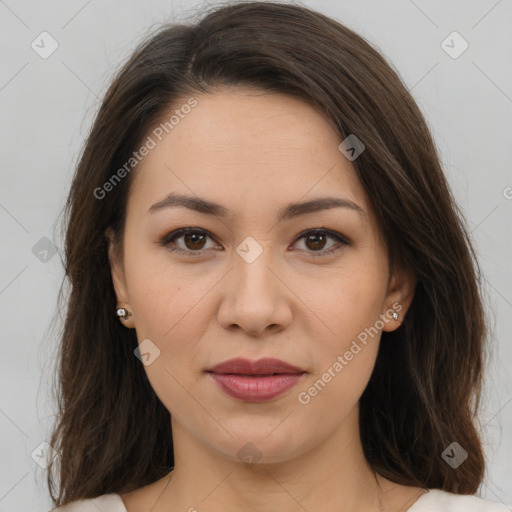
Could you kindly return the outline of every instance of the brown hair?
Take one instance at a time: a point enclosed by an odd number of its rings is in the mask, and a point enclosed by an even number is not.
[[[166,476],[174,464],[170,415],[152,389],[142,365],[133,353],[137,345],[136,330],[124,328],[115,315],[116,301],[107,253],[106,229],[111,227],[121,248],[126,207],[133,170],[102,200],[94,195],[130,157],[177,100],[193,93],[214,92],[216,87],[246,85],[295,96],[318,108],[332,123],[342,139],[355,133],[367,149],[353,162],[358,177],[370,199],[389,254],[390,269],[408,269],[417,280],[413,302],[400,329],[383,333],[374,372],[360,400],[360,430],[364,453],[373,470],[394,482],[466,494],[475,493],[484,475],[484,454],[475,421],[480,399],[486,333],[480,287],[480,271],[464,219],[451,194],[424,117],[397,73],[367,41],[335,20],[302,6],[267,2],[249,2],[217,7],[193,25],[165,25],[142,41],[107,90],[82,151],[65,208],[67,227],[65,246],[65,273],[71,285],[59,356],[58,418],[49,443],[60,455],[48,469],[49,491],[56,505],[113,492],[126,493]],[[440,454],[455,440],[468,452],[468,459],[454,470]],[[58,461],[58,494],[52,476]]]

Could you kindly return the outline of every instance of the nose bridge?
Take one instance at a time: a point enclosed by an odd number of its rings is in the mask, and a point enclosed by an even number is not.
[[[283,328],[291,319],[291,311],[287,303],[285,288],[281,282],[275,274],[279,274],[279,267],[277,259],[269,241],[260,243],[254,237],[247,237],[236,248],[236,254],[234,254],[233,267],[228,283],[224,289],[223,300],[219,313],[219,319],[226,328],[236,324],[245,330],[255,333],[260,333],[267,327],[273,325],[279,325]]]
[[[258,296],[262,294],[267,295],[266,300],[274,297],[273,290],[275,277],[269,269],[276,267],[276,260],[269,241],[258,241],[251,236],[247,236],[236,248],[236,256],[234,259],[234,277],[235,287],[237,295],[241,293],[245,294],[252,295],[252,300],[258,300]],[[238,296],[238,301],[243,297]]]

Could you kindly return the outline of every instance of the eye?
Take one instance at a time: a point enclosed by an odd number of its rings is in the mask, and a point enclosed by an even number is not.
[[[209,233],[201,228],[187,227],[172,232],[167,235],[158,243],[172,251],[189,256],[201,256],[207,248],[204,243],[208,238],[214,239]],[[301,233],[295,240],[301,241],[304,239],[305,251],[316,257],[332,253],[339,249],[342,246],[350,244],[349,240],[339,233],[323,228],[314,228]],[[329,238],[337,241],[330,248],[325,249],[326,242]],[[176,242],[183,238],[181,246]]]
[[[208,232],[199,228],[189,227],[180,229],[168,234],[161,240],[160,244],[167,247],[172,251],[189,256],[197,256],[202,254],[202,250],[206,247],[204,243],[207,238],[211,238]],[[176,245],[175,240],[183,239],[184,248],[170,246],[171,243]]]
[[[298,241],[304,239],[304,244],[307,252],[311,252],[314,257],[328,255],[338,250],[342,245],[349,245],[349,241],[339,233],[323,228],[315,228],[301,233],[297,238]],[[327,239],[331,238],[337,242],[327,249],[324,248]],[[308,249],[312,249],[312,251],[307,250]]]

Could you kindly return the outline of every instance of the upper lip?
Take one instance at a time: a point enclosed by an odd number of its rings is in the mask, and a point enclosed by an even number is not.
[[[304,370],[298,367],[281,360],[273,358],[264,358],[254,361],[242,358],[234,358],[218,364],[209,370],[207,371],[219,374],[231,374],[254,375],[287,374],[304,373]]]

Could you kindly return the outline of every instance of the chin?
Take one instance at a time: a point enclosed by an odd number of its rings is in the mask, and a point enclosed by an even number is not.
[[[235,428],[233,424],[226,428],[232,436],[226,435],[221,439],[211,439],[207,441],[213,450],[230,460],[237,461],[250,466],[257,464],[271,464],[285,462],[299,456],[314,446],[309,446],[314,435],[308,436],[301,428],[299,440],[294,435],[298,429],[286,429],[285,422],[270,425],[266,422],[258,427],[252,422],[240,423]]]

